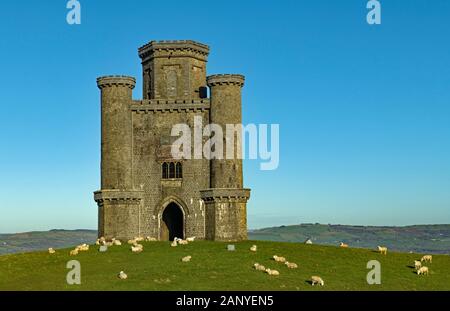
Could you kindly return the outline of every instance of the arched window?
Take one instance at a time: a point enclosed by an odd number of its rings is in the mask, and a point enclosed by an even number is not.
[[[162,165],[162,179],[167,179],[168,177],[168,163],[164,162]]]
[[[176,165],[176,178],[182,178],[182,164],[179,162],[177,162]]]
[[[174,162],[170,162],[169,165],[169,178],[175,178],[175,164]]]

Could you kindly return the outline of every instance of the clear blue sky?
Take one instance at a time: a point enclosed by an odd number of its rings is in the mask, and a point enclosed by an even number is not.
[[[394,1],[382,0],[382,25],[370,27],[366,22],[366,0],[326,1],[103,1],[82,0],[82,25],[70,27],[66,22],[66,1],[9,1],[0,4],[0,139],[2,143],[0,155],[0,233],[57,228],[97,228],[97,211],[92,192],[99,188],[100,154],[99,92],[94,79],[103,74],[125,74],[137,77],[139,86],[141,73],[137,48],[150,40],[171,39],[193,39],[210,45],[209,73],[243,73],[247,79],[244,95],[244,123],[279,123],[281,135],[280,165],[277,171],[259,171],[259,162],[246,161],[245,184],[253,189],[248,211],[250,228],[307,222],[378,225],[397,225],[450,222],[450,0]],[[141,88],[137,87],[133,97],[141,98]]]

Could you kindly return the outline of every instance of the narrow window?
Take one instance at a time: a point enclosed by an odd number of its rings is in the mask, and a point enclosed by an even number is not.
[[[168,177],[168,165],[165,161],[162,165],[162,179],[167,179]]]
[[[182,178],[182,164],[179,162],[177,162],[176,165],[176,178]]]
[[[175,163],[171,162],[169,165],[169,178],[175,178]]]

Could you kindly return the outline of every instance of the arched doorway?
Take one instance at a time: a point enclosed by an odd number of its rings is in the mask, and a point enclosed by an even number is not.
[[[172,202],[166,206],[161,217],[161,225],[160,240],[168,240],[172,241],[176,237],[183,239],[184,237],[184,216],[182,210],[176,203]]]

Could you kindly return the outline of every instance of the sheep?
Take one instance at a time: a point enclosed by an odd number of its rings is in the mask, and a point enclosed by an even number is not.
[[[100,241],[98,238],[95,243],[95,244],[99,246],[100,245]]]
[[[56,251],[52,248],[48,248],[49,255],[50,254],[54,254],[55,252]]]
[[[317,284],[321,286],[324,286],[324,282],[322,278],[318,276],[312,276],[311,279],[311,283],[313,287],[316,283]]]
[[[78,249],[73,249],[75,250],[71,250],[69,254],[70,256],[74,256],[78,255]]]
[[[268,268],[268,269],[265,270],[267,274],[275,276],[278,276],[279,274],[280,273],[276,270],[273,270]]]
[[[122,245],[121,241],[119,240],[114,240],[113,243],[113,245],[120,246]]]
[[[309,245],[314,243],[312,241],[311,239],[307,239],[304,243]]]
[[[422,266],[422,262],[418,260],[415,260],[414,262],[414,266],[416,270],[419,270]]]
[[[285,264],[287,267],[287,268],[292,269],[297,269],[298,267],[299,266],[295,263],[290,262],[286,261]]]
[[[179,239],[177,242],[178,244],[183,245],[187,245],[188,243],[188,241],[186,240]]]
[[[350,246],[348,244],[341,242],[340,245],[341,248],[347,248]]]
[[[378,246],[378,250],[380,253],[381,254],[387,255],[387,249],[388,251],[387,247],[384,247]]]
[[[119,275],[118,273],[118,278],[121,279],[127,279],[127,274],[126,274],[122,271],[120,271]]]
[[[286,261],[287,260],[283,257],[279,257],[281,256],[274,255],[273,258],[273,259],[277,262],[285,263]]]
[[[184,257],[180,260],[183,262],[189,262],[191,260],[192,256],[187,256],[185,257]]]
[[[89,249],[89,245],[85,244],[80,244],[82,245],[78,245],[75,249],[80,252],[84,251],[88,251]]]
[[[186,238],[186,241],[190,242],[194,242],[196,237],[194,236],[195,237],[190,237]]]
[[[143,251],[143,245],[139,244],[137,244],[133,246],[132,244],[131,249],[134,254],[135,253],[139,253]]]
[[[427,275],[429,274],[429,270],[428,267],[424,266],[421,267],[421,268],[417,270],[417,274],[420,275]]]
[[[135,237],[134,240],[138,242],[141,242],[145,240],[144,237]]]
[[[152,242],[157,241],[156,238],[148,236],[147,236],[145,240],[149,242]]]
[[[129,245],[133,245],[137,243],[136,239],[130,239],[132,240],[128,240],[127,242]]]
[[[176,240],[175,240],[173,241],[172,241],[171,245],[170,243],[171,247],[176,247],[178,244]]]
[[[250,249],[250,251],[255,252],[257,251],[257,245],[252,245]]]
[[[421,258],[421,262],[428,262],[432,263],[432,255],[425,255]]]
[[[260,263],[256,263],[255,262],[254,267],[257,271],[266,271],[266,268],[262,265],[258,264]]]

